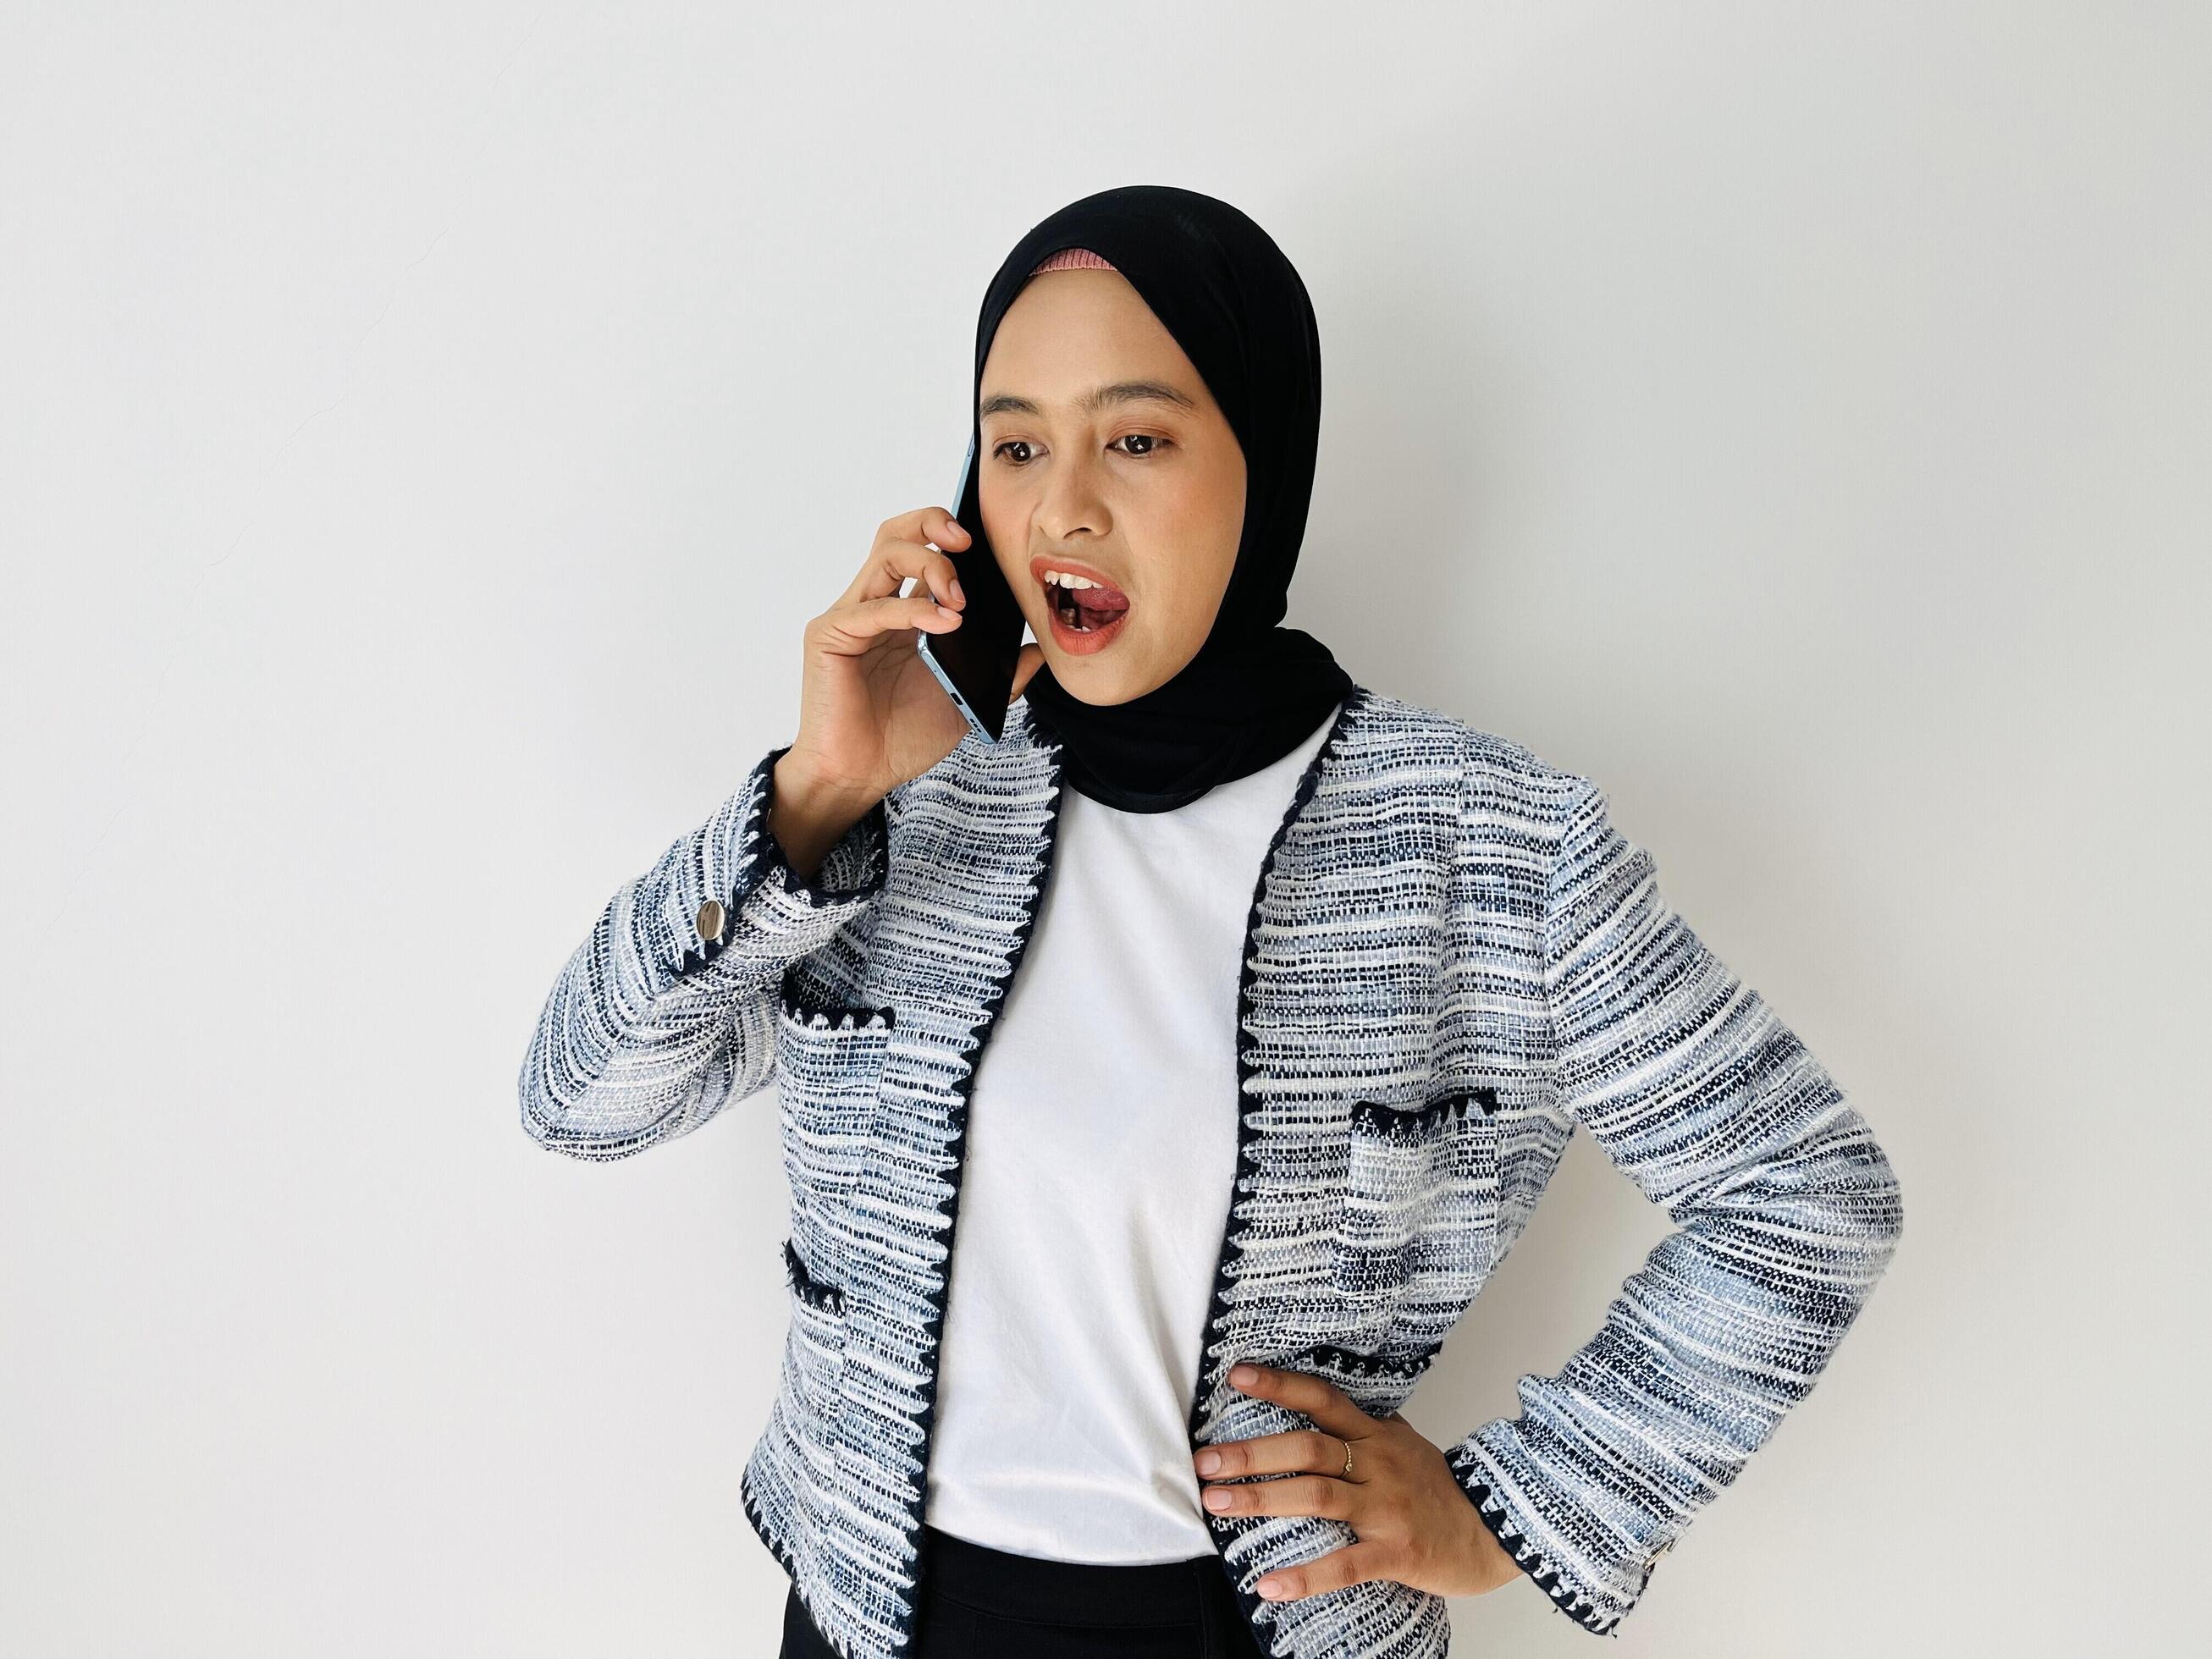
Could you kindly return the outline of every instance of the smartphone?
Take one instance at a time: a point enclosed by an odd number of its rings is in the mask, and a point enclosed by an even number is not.
[[[965,600],[959,625],[945,633],[919,633],[918,653],[971,726],[994,743],[1000,742],[1027,622],[998,564],[983,530],[975,464],[978,440],[972,434],[953,496],[952,515],[969,533],[970,542],[964,550],[943,549],[953,563]]]

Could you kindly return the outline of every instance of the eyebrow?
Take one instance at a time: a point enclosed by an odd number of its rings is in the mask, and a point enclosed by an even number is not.
[[[1108,404],[1142,401],[1165,402],[1189,411],[1197,409],[1194,399],[1170,384],[1152,380],[1133,380],[1099,386],[1073,403],[1078,413],[1093,413]],[[1000,412],[1036,416],[1042,412],[1036,402],[1013,394],[1001,393],[988,397],[979,406],[978,421]]]

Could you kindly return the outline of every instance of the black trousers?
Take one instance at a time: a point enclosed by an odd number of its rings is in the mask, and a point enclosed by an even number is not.
[[[1218,1555],[1212,1552],[1179,1562],[1127,1565],[1062,1562],[1000,1551],[941,1532],[924,1523],[916,1637],[908,1659],[1265,1659]],[[812,1622],[793,1585],[787,1597],[781,1659],[837,1659],[836,1652]]]

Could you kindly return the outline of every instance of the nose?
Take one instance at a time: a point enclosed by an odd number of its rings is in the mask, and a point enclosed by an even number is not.
[[[1086,456],[1053,465],[1048,473],[1037,511],[1038,527],[1057,545],[1069,546],[1077,534],[1087,531],[1095,538],[1103,538],[1111,534],[1112,520],[1099,485],[1104,464],[1099,458]]]

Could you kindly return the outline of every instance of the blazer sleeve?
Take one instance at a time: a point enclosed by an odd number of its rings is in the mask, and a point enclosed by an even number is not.
[[[792,963],[819,948],[880,897],[889,867],[885,805],[878,800],[829,853],[811,884],[800,880],[769,828],[775,764],[790,745],[773,749],[705,823],[672,843],[651,867],[618,887],[550,987],[518,1078],[522,1125],[544,1148],[598,1161],[626,1157],[697,1128],[726,1104],[764,1085],[773,1073],[781,975]]]
[[[1652,857],[1612,825],[1604,792],[1587,779],[1572,779],[1548,872],[1541,929],[1542,975],[1558,1102],[1626,1174],[1679,1224],[1625,1283],[1597,1331],[1554,1376],[1521,1378],[1519,1416],[1486,1423],[1447,1454],[1483,1521],[1559,1610],[1594,1633],[1607,1633],[1636,1605],[1657,1559],[1810,1389],[1892,1258],[1902,1229],[1899,1181],[1866,1121],[1790,1028],[1706,946],[1659,894]]]

